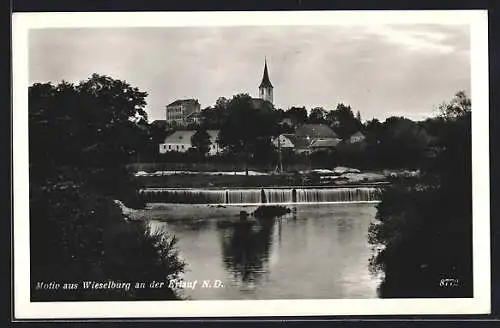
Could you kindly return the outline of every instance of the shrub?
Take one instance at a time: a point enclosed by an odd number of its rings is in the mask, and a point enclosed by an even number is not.
[[[81,285],[83,281],[105,281],[109,280],[127,282],[161,280],[173,279],[182,272],[184,265],[178,258],[175,246],[176,238],[164,233],[152,233],[145,223],[126,221],[118,205],[107,195],[103,195],[83,182],[62,174],[39,184],[31,184],[30,207],[30,223],[32,300],[99,300],[170,299],[178,298],[174,291],[167,289],[156,290],[126,291],[82,290]],[[79,283],[81,288],[73,290],[44,291],[36,289],[37,282],[52,282]]]

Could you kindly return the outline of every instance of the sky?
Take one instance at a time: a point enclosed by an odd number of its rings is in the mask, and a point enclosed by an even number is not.
[[[419,120],[434,114],[440,104],[450,100],[457,91],[463,90],[470,95],[470,33],[468,25],[427,25],[421,24],[377,25],[286,26],[172,27],[136,28],[56,28],[31,30],[29,36],[29,83],[59,82],[63,80],[76,83],[89,78],[93,72],[122,80],[148,93],[146,110],[150,121],[165,119],[165,106],[178,99],[193,98],[198,99],[202,108],[213,105],[219,96],[229,98],[238,93],[246,93],[258,98],[258,87],[262,78],[264,62],[266,57],[271,81],[274,87],[274,106],[285,110],[293,106],[322,107],[330,111],[339,103],[350,105],[354,112],[359,110],[363,121],[375,118],[382,120],[391,116],[402,116]]]

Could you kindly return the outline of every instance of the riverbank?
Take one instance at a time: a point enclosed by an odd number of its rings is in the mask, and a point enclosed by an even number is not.
[[[159,204],[147,204],[145,208],[137,210],[128,208],[122,204],[120,206],[124,215],[131,220],[149,220],[162,221],[193,220],[199,219],[201,220],[218,219],[230,217],[239,218],[241,210],[251,214],[262,204],[248,205],[232,205],[228,206],[222,205],[190,204]]]

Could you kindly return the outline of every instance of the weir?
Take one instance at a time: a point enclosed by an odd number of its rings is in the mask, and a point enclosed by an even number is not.
[[[325,203],[348,202],[375,202],[380,201],[382,188],[375,186],[368,186],[366,187],[318,188],[288,187],[290,188],[239,188],[216,189],[188,189],[154,188],[141,190],[141,195],[146,202],[153,203],[173,203],[196,204],[280,204],[307,203]]]

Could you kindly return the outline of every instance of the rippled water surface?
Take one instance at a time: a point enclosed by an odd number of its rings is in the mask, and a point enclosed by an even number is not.
[[[166,222],[153,221],[154,225],[166,225],[179,239],[178,247],[182,256],[189,265],[183,277],[188,282],[198,281],[194,289],[184,289],[184,295],[192,299],[286,299],[309,298],[376,298],[379,280],[369,273],[368,263],[372,252],[368,243],[368,227],[376,212],[375,204],[311,204],[295,206],[294,213],[281,219],[269,220],[262,223],[243,223],[233,216],[217,218],[170,221],[165,217]],[[213,284],[215,280],[222,281],[223,287],[218,288],[202,288],[203,280],[209,280]]]

